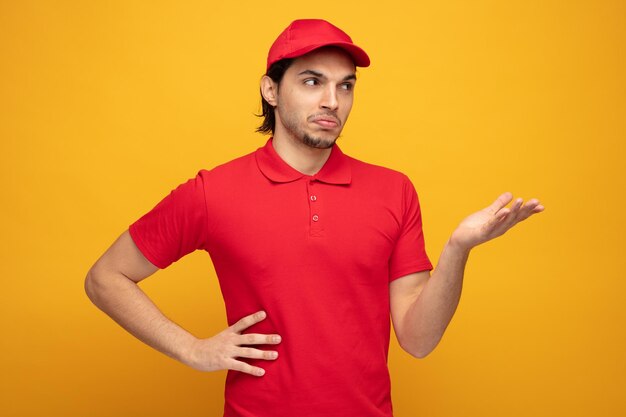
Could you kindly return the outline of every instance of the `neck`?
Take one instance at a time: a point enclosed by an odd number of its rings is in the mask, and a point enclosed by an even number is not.
[[[331,153],[331,148],[323,149],[313,148],[285,135],[276,134],[273,139],[272,143],[275,151],[288,165],[305,175],[314,175],[320,171],[328,159]]]

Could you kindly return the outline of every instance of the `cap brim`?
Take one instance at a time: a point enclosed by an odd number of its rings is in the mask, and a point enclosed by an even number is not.
[[[303,55],[320,48],[328,46],[334,46],[342,49],[348,53],[352,58],[357,67],[368,67],[370,64],[370,58],[364,50],[354,44],[346,42],[329,42],[331,43],[326,43],[307,45],[307,47],[294,51],[280,58],[280,59],[295,58]]]

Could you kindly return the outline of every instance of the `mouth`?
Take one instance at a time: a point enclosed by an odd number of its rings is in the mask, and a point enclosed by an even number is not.
[[[330,129],[335,128],[341,126],[340,120],[336,117],[331,115],[314,115],[309,118],[309,121],[318,125],[326,129]]]

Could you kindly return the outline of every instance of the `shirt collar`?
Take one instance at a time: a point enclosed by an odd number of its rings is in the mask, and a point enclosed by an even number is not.
[[[272,144],[272,137],[267,142],[264,147],[259,148],[255,153],[257,163],[260,170],[269,180],[279,183],[285,183],[295,181],[301,178],[306,177],[323,182],[331,184],[344,185],[351,183],[351,170],[348,158],[339,148],[336,144],[332,148],[330,156],[320,171],[316,174],[311,176],[301,173],[287,164],[276,152]]]

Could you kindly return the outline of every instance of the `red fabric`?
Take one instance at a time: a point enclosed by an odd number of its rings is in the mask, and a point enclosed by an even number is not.
[[[326,46],[333,46],[341,48],[351,55],[357,67],[366,67],[370,65],[370,61],[369,57],[365,51],[353,43],[352,39],[343,31],[325,20],[317,19],[300,19],[292,22],[278,37],[272,45],[269,51],[267,61],[268,71],[272,64],[280,60],[288,58],[296,58],[314,50]]]
[[[392,415],[387,357],[390,333],[389,304],[389,281],[411,273],[433,268],[425,252],[419,204],[416,192],[407,177],[395,171],[363,163],[345,155],[335,146],[328,161],[319,173],[313,176],[303,175],[285,164],[275,152],[270,141],[256,152],[207,171],[200,171],[198,175],[176,189],[147,214],[130,226],[130,234],[144,256],[161,269],[197,248],[208,251],[213,261],[224,297],[229,325],[258,310],[266,310],[268,318],[248,330],[252,332],[281,334],[283,341],[274,348],[280,353],[277,361],[249,361],[266,369],[266,375],[260,378],[229,371],[226,384],[226,417],[368,417]]]

